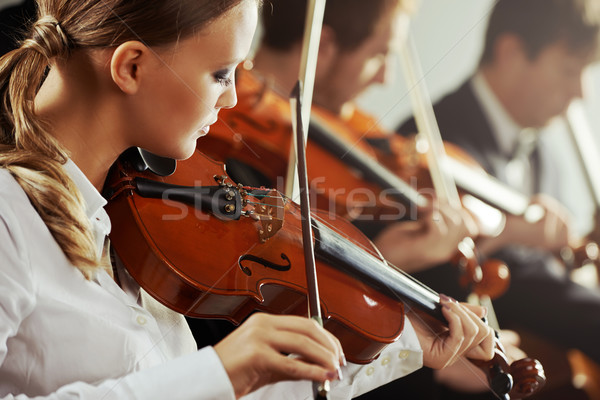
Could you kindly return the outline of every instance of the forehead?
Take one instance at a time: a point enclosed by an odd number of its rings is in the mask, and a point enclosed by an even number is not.
[[[242,61],[248,53],[257,24],[258,4],[256,0],[242,0],[239,4],[217,18],[191,37],[188,41],[193,43],[197,50],[199,56],[213,60],[217,63],[223,64],[238,63]]]

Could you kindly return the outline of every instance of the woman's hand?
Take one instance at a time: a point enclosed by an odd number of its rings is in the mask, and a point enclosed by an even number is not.
[[[484,372],[462,357],[458,362],[446,368],[435,371],[435,378],[437,382],[459,392],[474,393],[489,391],[489,386]],[[525,358],[527,355],[519,348],[520,340],[519,336],[516,332],[502,329],[499,333],[499,339],[504,348],[506,357],[509,365],[513,362]]]
[[[346,364],[342,349],[338,340],[314,321],[304,317],[275,315],[255,313],[243,324],[214,347],[228,374],[238,398],[268,384],[284,380],[310,380],[319,382],[339,378],[341,364]]]
[[[440,369],[453,364],[462,356],[474,359],[489,360],[493,357],[495,344],[494,332],[482,319],[486,313],[485,308],[457,302],[441,294],[442,312],[448,322],[448,330],[443,332],[435,332],[419,318],[419,314],[408,314],[409,318],[418,336],[423,352],[423,365],[436,369]]]

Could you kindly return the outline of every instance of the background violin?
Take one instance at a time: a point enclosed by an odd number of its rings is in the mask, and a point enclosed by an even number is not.
[[[414,171],[392,163],[385,164],[400,167],[393,172],[379,161],[389,161],[390,156],[360,139],[364,132],[349,125],[317,106],[313,106],[307,144],[308,172],[311,183],[312,203],[315,207],[329,211],[331,215],[339,214],[354,220],[374,220],[364,223],[375,227],[396,220],[417,218],[419,208],[429,204],[434,195],[430,187],[419,186],[419,190],[415,190],[416,184],[424,182],[412,180],[410,186],[399,173],[403,171]],[[212,157],[226,162],[229,172],[236,181],[256,185],[276,185],[279,189],[284,186],[282,180],[287,168],[289,143],[291,139],[291,128],[289,106],[280,94],[273,91],[268,84],[250,72],[240,68],[237,79],[239,100],[237,108],[222,111],[219,121],[211,128],[211,135],[199,139],[199,146]],[[463,246],[455,262],[463,271],[463,283],[479,293],[496,297],[505,291],[508,285],[509,275],[507,268],[498,263],[488,263],[482,272],[474,256],[473,249]],[[366,127],[369,121],[365,115],[355,112],[358,129]],[[429,176],[426,163],[420,162],[419,176]],[[496,210],[495,219],[495,230],[502,221]],[[481,221],[486,221],[492,208],[485,208],[485,215]],[[471,203],[481,208],[481,204],[472,199]],[[375,134],[371,123],[369,137]],[[398,141],[405,140],[399,136]]]

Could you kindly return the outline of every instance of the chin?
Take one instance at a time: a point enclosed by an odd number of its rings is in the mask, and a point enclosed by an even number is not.
[[[154,154],[161,157],[169,158],[177,160],[184,160],[189,158],[193,155],[195,150],[195,145],[192,149],[191,145],[190,147],[175,149],[157,149],[157,151],[151,150],[147,150]]]
[[[188,146],[180,151],[178,155],[178,157],[172,157],[178,160],[184,160],[189,158],[193,156],[196,150],[196,141],[194,140],[192,145]]]

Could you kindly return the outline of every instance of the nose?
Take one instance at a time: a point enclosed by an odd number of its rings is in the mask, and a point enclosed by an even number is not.
[[[234,81],[233,81],[221,95],[218,100],[216,106],[219,109],[223,108],[228,109],[232,108],[236,105],[238,100]]]

